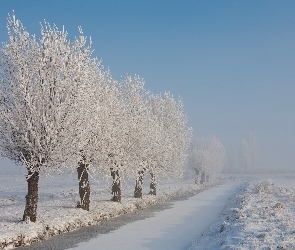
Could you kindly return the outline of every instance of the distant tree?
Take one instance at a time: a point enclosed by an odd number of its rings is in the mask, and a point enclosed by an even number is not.
[[[214,136],[211,136],[207,138],[198,138],[193,141],[190,147],[189,160],[189,164],[191,168],[195,171],[196,177],[195,182],[196,184],[200,183],[202,184],[207,181],[209,181],[209,176],[220,173],[224,165],[225,151],[224,147],[220,141]]]
[[[248,132],[244,137],[242,140],[241,145],[241,165],[245,172],[249,173],[253,173],[257,167],[259,155],[258,151],[259,151],[258,141],[254,133],[250,132]]]
[[[223,170],[224,173],[236,173],[237,171],[238,170],[234,168],[235,164],[234,166],[234,160],[232,156],[228,151],[226,154],[224,167]]]

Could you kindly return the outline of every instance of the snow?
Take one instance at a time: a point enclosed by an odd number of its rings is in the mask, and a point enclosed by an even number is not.
[[[274,178],[266,180],[253,180],[248,183],[243,190],[229,199],[226,205],[223,209],[218,219],[195,240],[189,250],[194,250],[232,249],[244,250],[269,249],[295,249],[295,177],[286,177],[284,178]]]
[[[184,201],[178,201],[174,202],[171,208],[158,212],[153,217],[131,223],[123,226],[119,229],[107,234],[103,234],[92,240],[80,244],[76,247],[70,249],[80,250],[95,249],[98,245],[102,249],[118,249],[118,245],[121,250],[128,249],[186,249],[190,244],[193,238],[217,218],[219,212],[225,204],[227,200],[237,188],[241,184],[238,182],[230,182],[217,187],[211,188],[191,197]]]
[[[78,208],[77,210],[76,205],[79,200],[77,173],[73,174],[64,174],[46,178],[41,176],[39,185],[38,221],[34,223],[22,221],[22,217],[25,206],[25,196],[27,192],[27,185],[24,175],[0,175],[0,249],[11,249],[17,246],[24,245],[29,245],[34,242],[46,239],[52,236],[77,229],[89,225],[94,225],[114,217],[148,207],[153,204],[165,201],[177,196],[194,192],[200,189],[192,179],[164,183],[158,186],[158,196],[143,195],[143,199],[137,199],[133,198],[134,184],[134,180],[123,182],[122,203],[115,203],[110,201],[111,195],[110,190],[111,180],[101,180],[95,177],[90,179],[91,187],[91,194],[90,213]],[[149,192],[148,175],[145,180],[143,189],[145,193]]]
[[[29,245],[34,242],[47,239],[52,236],[77,229],[89,225],[95,225],[126,213],[130,213],[139,209],[143,209],[153,204],[163,202],[180,195],[199,192],[185,200],[174,201],[169,208],[156,213],[152,217],[126,224],[115,230],[86,242],[82,242],[73,249],[94,249],[98,243],[102,249],[131,249],[184,249],[195,250],[236,249],[240,250],[273,249],[295,249],[295,176],[276,177],[272,176],[247,179],[225,179],[224,184],[217,186],[208,186],[206,190],[200,192],[201,187],[194,184],[192,179],[167,182],[158,187],[158,196],[143,195],[143,199],[136,199],[132,197],[134,189],[134,180],[130,183],[123,183],[123,198],[121,204],[111,202],[110,185],[111,181],[91,179],[91,196],[90,213],[75,207],[79,199],[78,190],[78,181],[75,173],[40,179],[40,191],[38,211],[38,221],[34,223],[21,221],[24,208],[27,185],[23,175],[1,174],[0,179],[0,249],[11,249],[20,245]],[[148,181],[144,180],[144,191],[148,193]]]

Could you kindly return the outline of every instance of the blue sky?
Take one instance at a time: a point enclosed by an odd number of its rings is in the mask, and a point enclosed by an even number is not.
[[[261,164],[265,166],[295,167],[295,56],[295,1],[274,1],[270,0],[260,1],[216,1],[211,0],[203,1],[191,0],[173,1],[138,0],[130,1],[124,0],[92,1],[88,0],[38,1],[5,0],[0,2],[0,42],[7,41],[6,20],[7,14],[15,11],[17,18],[21,20],[31,34],[40,35],[40,22],[45,20],[67,30],[71,39],[78,34],[77,26],[81,25],[86,35],[91,36],[93,41],[94,55],[103,59],[104,65],[110,68],[114,77],[138,74],[146,80],[146,88],[155,93],[169,91],[183,99],[190,123],[196,136],[205,136],[213,134],[220,138],[238,165],[237,155],[241,140],[247,131],[251,131],[257,136],[261,150]]]

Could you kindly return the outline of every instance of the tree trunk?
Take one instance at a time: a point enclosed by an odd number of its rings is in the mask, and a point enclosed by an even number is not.
[[[90,197],[90,186],[88,176],[88,164],[83,163],[79,163],[79,167],[77,168],[79,184],[79,193],[81,201],[79,202],[81,203],[76,206],[83,209],[89,211]]]
[[[134,198],[142,198],[143,180],[144,171],[142,170],[140,171],[138,171],[138,177],[136,178],[136,182],[134,194]]]
[[[195,177],[195,184],[199,184],[200,171],[197,169],[195,169],[196,176]]]
[[[113,196],[111,200],[115,202],[121,202],[121,186],[119,172],[118,170],[113,170],[115,169],[111,168],[111,175],[113,179],[112,188],[112,194]]]
[[[37,214],[38,194],[38,188],[39,176],[39,172],[37,171],[32,172],[31,170],[28,170],[27,180],[28,186],[28,193],[26,196],[26,204],[23,216],[23,220],[26,221],[28,220],[32,222],[36,222]]]
[[[155,175],[154,173],[150,173],[151,179],[150,186],[150,190],[149,194],[152,195],[156,195],[156,180]]]
[[[205,172],[202,172],[201,176],[201,180],[200,182],[202,185],[205,181]]]
[[[206,175],[206,182],[209,182],[209,175]]]
[[[199,175],[196,175],[195,178],[195,184],[199,184]]]

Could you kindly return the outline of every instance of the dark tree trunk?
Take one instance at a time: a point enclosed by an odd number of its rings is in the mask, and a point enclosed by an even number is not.
[[[149,194],[152,195],[156,195],[156,180],[155,175],[154,173],[150,173],[151,179],[150,186],[150,190]]]
[[[88,176],[88,164],[83,163],[79,163],[79,167],[77,169],[78,174],[79,186],[80,204],[77,205],[77,207],[81,208],[84,210],[85,210],[89,211],[90,197],[90,186]]]
[[[206,182],[209,182],[209,175],[206,175]]]
[[[121,184],[120,180],[119,171],[112,168],[111,169],[111,175],[113,179],[112,188],[112,194],[113,196],[111,200],[115,202],[121,202]]]
[[[199,184],[200,172],[198,169],[195,169],[196,176],[195,177],[195,184]]]
[[[26,204],[23,216],[23,219],[24,221],[28,220],[32,222],[36,222],[37,216],[38,193],[38,192],[39,172],[37,171],[32,172],[31,170],[28,170],[27,180],[28,186],[28,193],[26,196]]]
[[[205,181],[205,172],[202,172],[201,176],[201,180],[200,182],[202,185]]]
[[[142,198],[143,181],[144,172],[143,170],[139,171],[138,172],[138,177],[136,178],[136,182],[134,194],[134,198]]]

